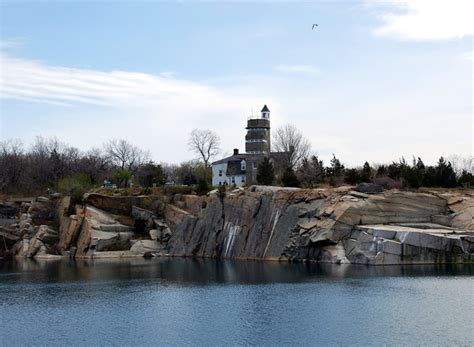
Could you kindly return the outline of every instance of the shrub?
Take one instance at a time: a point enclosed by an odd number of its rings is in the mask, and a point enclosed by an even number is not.
[[[297,178],[294,172],[291,168],[292,167],[288,167],[284,172],[281,179],[283,186],[288,187],[300,187],[300,182]]]
[[[83,205],[83,197],[86,192],[91,188],[91,181],[89,176],[83,173],[79,173],[70,177],[64,178],[58,181],[58,190],[67,195],[71,197],[69,206],[64,211],[67,216],[75,214],[75,205]]]
[[[258,183],[262,185],[271,185],[273,182],[275,178],[274,169],[273,165],[268,158],[269,157],[265,157],[262,162],[258,165],[256,178]]]
[[[374,179],[373,178],[373,183],[374,183],[381,186],[385,189],[389,190],[390,189],[399,189],[403,188],[403,186],[402,182],[393,179],[387,176],[383,176],[385,177],[378,177]]]
[[[198,182],[196,190],[196,193],[201,196],[207,194],[210,190],[210,186],[207,181],[208,180],[203,179],[199,179]]]
[[[351,169],[347,169],[345,173],[345,176],[344,181],[349,184],[353,185],[357,184],[361,182],[361,178],[357,169],[353,168]]]

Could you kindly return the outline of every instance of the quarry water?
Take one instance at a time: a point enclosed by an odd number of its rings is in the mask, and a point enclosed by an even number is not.
[[[187,345],[210,346],[245,345],[269,346],[284,345],[322,346],[347,345],[371,346],[392,345],[427,345],[474,346],[474,266],[408,266],[370,267],[350,265],[315,265],[181,259],[165,259],[100,260],[88,261],[0,261],[0,346],[29,345],[85,346],[94,345]]]

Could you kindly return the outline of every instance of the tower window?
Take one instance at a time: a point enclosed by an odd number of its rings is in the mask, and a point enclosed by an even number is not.
[[[221,170],[219,170],[219,176],[221,177],[223,173],[223,171]]]
[[[254,170],[257,169],[257,161],[253,161],[252,166]]]

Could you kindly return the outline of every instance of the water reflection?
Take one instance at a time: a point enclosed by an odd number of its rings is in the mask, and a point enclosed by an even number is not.
[[[247,261],[220,261],[205,259],[173,258],[145,259],[141,258],[126,259],[74,260],[65,259],[57,260],[38,260],[24,259],[0,262],[0,283],[51,282],[90,281],[157,279],[182,285],[239,284],[252,284],[305,282],[320,280],[335,280],[343,278],[418,276],[474,276],[474,265],[460,265],[462,264],[402,266],[382,266],[378,267],[355,265],[309,264],[295,264],[271,262]]]

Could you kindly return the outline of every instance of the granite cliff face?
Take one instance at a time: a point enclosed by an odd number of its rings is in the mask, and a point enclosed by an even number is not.
[[[202,197],[177,194],[166,196],[111,197],[95,194],[85,196],[85,206],[76,206],[76,214],[69,216],[63,215],[70,202],[67,197],[57,201],[45,199],[21,203],[18,222],[0,230],[17,256],[36,257],[52,257],[63,256],[78,257],[173,256],[226,258],[368,264],[463,263],[474,262],[474,195],[473,191],[439,193],[435,192],[420,193],[392,191],[370,195],[353,191],[351,187],[332,189],[297,189],[254,186],[247,189],[240,189],[221,195],[216,191]]]
[[[473,261],[474,226],[473,222],[474,202],[473,197],[391,191],[382,194],[368,195],[345,188],[330,190],[312,190],[254,187],[249,190],[239,190],[227,195],[222,204],[217,194],[206,198],[181,199],[178,204],[169,204],[165,207],[164,216],[174,233],[170,241],[171,255],[187,256],[310,261],[341,263],[380,264],[464,262]]]

